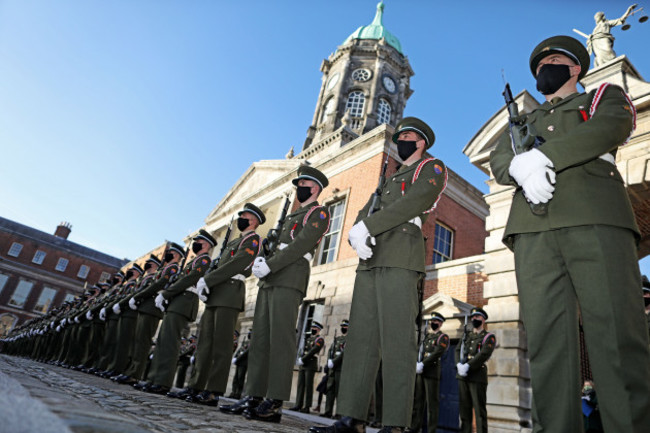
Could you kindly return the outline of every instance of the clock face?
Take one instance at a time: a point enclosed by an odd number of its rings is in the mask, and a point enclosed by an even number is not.
[[[393,93],[394,93],[396,88],[395,83],[395,82],[390,76],[386,75],[384,75],[382,79],[382,82],[384,87],[388,92]]]
[[[331,90],[337,83],[339,79],[339,73],[335,73],[335,74],[331,76],[327,84],[327,90]]]

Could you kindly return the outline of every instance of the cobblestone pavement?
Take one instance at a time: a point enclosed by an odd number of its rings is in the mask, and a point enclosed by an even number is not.
[[[162,396],[140,392],[130,387],[91,375],[26,359],[0,355],[0,433],[146,433],[185,432],[189,433],[254,432],[279,432],[284,433],[307,432],[310,425],[332,423],[328,419],[285,411],[281,424],[273,424],[247,420],[243,417],[224,414],[213,407],[206,407]]]

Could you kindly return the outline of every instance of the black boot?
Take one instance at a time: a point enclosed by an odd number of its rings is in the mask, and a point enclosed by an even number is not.
[[[261,397],[256,397],[246,396],[235,403],[230,405],[223,405],[219,407],[219,410],[225,413],[234,414],[238,415],[243,413],[245,410],[254,408],[258,406],[262,400]]]
[[[166,393],[167,397],[176,398],[185,400],[189,397],[194,397],[197,393],[198,391],[192,388],[187,387],[189,388],[182,389],[178,391],[170,392]]]
[[[318,426],[314,426],[310,427],[309,432],[314,433],[366,433],[365,423],[354,419],[349,417],[344,417],[337,421],[332,425],[325,427]]]
[[[202,405],[211,406],[217,406],[219,399],[219,395],[216,393],[208,391],[204,391],[196,395],[192,400],[188,397],[187,401],[192,401]]]
[[[282,400],[266,399],[256,408],[245,412],[244,414],[246,418],[261,421],[279,423],[282,416]]]

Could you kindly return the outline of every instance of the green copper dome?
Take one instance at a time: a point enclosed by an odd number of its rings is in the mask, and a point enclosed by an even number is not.
[[[354,39],[372,39],[376,40],[385,39],[388,44],[394,48],[401,54],[403,54],[401,44],[397,38],[384,27],[382,22],[384,6],[383,1],[377,5],[377,11],[372,23],[366,26],[361,26],[346,39],[343,44],[346,44]]]

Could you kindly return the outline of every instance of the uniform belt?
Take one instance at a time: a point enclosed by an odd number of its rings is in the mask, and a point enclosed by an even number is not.
[[[233,276],[232,275],[231,279],[236,280],[242,281],[242,282],[246,280],[246,277],[244,275],[240,274],[237,274]]]
[[[615,157],[610,153],[605,153],[601,155],[600,154],[599,158],[614,165],[615,165]]]
[[[199,290],[198,289],[196,286],[190,286],[184,291],[189,292],[190,292],[194,293],[198,295]]]
[[[313,257],[311,253],[307,252],[303,257],[308,261],[311,261]],[[278,249],[281,250],[287,247],[289,245],[285,243],[281,243],[278,245]]]
[[[410,223],[412,223],[419,227],[421,230],[422,224],[422,222],[420,217],[419,216],[407,221]]]

